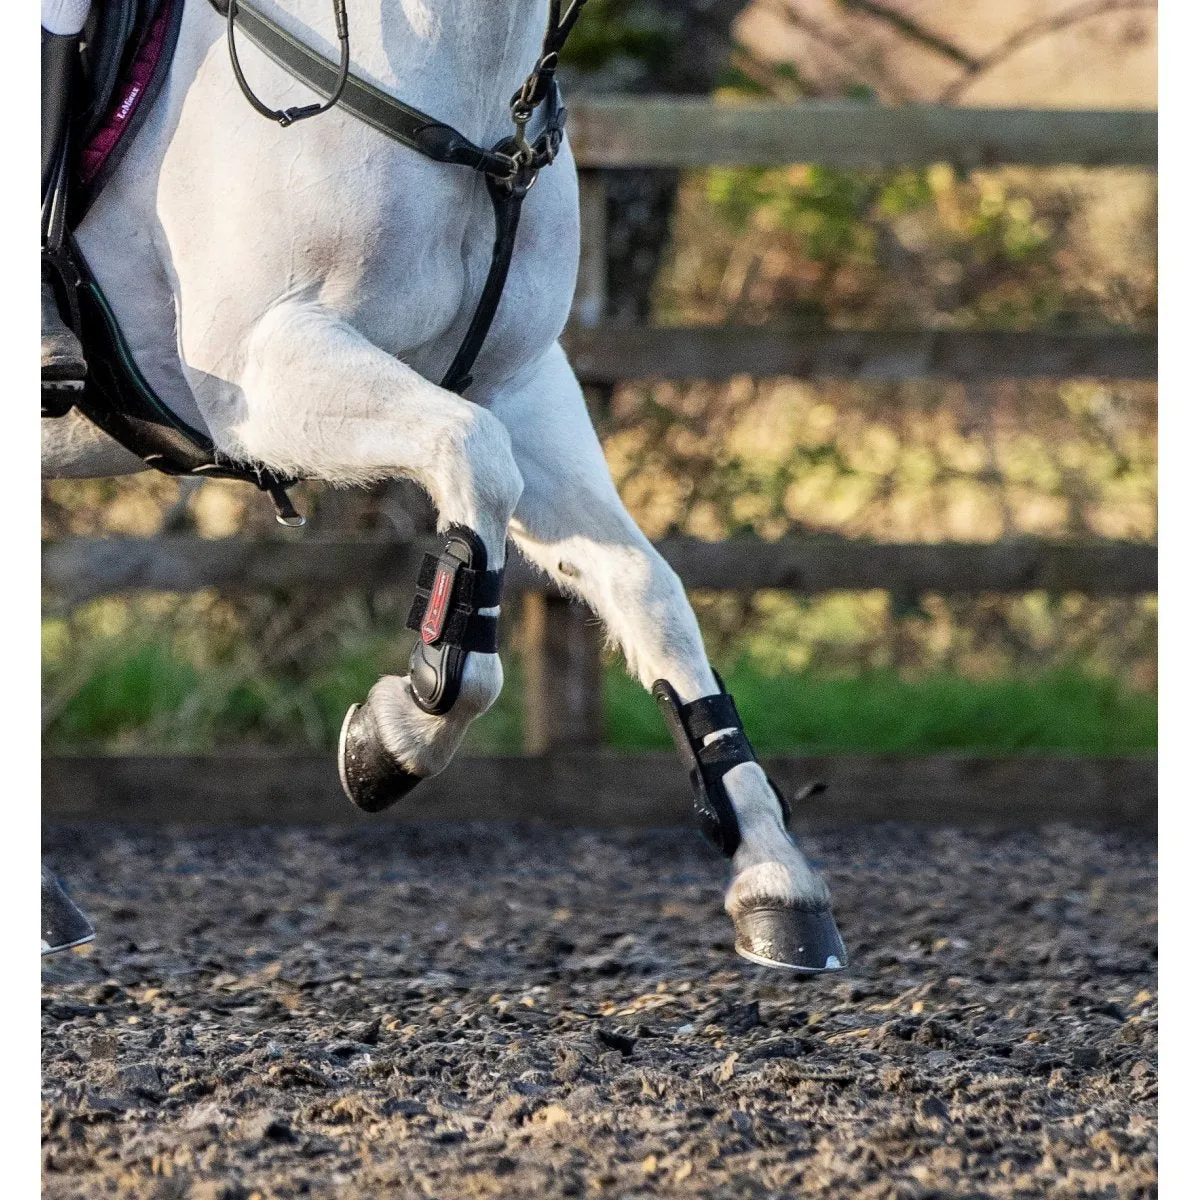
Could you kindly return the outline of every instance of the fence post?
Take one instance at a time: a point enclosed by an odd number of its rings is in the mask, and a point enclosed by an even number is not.
[[[595,619],[587,607],[554,594],[525,593],[522,600],[523,722],[523,747],[526,754],[542,755],[557,747],[598,745],[603,741],[602,676],[601,645]],[[591,328],[603,322],[607,307],[607,231],[605,187],[601,171],[579,171],[581,237],[580,262],[571,320],[576,327]],[[606,388],[584,390],[593,413],[603,396],[591,395],[591,391],[608,392]]]
[[[523,714],[523,747],[526,754],[541,755],[560,747],[598,746],[603,740],[602,680],[601,647],[595,618],[586,607],[554,594],[528,592],[523,595],[522,612]]]

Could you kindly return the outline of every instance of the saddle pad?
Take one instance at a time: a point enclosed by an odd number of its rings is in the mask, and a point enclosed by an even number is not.
[[[79,154],[77,170],[80,187],[79,204],[72,213],[72,224],[77,225],[109,179],[149,111],[165,80],[178,37],[185,0],[160,0],[159,4],[147,6],[149,10],[129,41],[136,47],[115,87],[103,118]]]

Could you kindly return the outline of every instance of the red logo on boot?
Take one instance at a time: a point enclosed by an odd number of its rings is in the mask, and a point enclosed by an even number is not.
[[[439,564],[428,604],[423,618],[420,632],[422,640],[425,644],[432,644],[440,637],[443,630],[456,572],[443,564]]]

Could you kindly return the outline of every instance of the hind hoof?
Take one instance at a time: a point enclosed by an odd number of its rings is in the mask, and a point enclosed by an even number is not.
[[[41,867],[41,954],[45,955],[62,951],[91,942],[95,937],[95,932],[89,920],[67,895],[56,878],[43,863]]]
[[[810,974],[825,973],[843,969],[849,964],[846,950],[830,909],[808,910],[787,907],[767,908],[750,908],[735,919],[735,948],[738,955],[756,964]]]
[[[338,757],[339,776],[346,796],[356,806],[367,813],[378,813],[392,806],[412,791],[424,778],[408,771],[394,759],[385,747],[369,702],[351,706],[345,717],[339,738]]]

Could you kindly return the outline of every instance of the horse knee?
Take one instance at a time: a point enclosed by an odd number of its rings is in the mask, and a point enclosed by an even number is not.
[[[482,536],[494,561],[501,562],[508,522],[521,497],[525,483],[514,459],[509,433],[500,421],[482,408],[474,407],[464,414],[464,419],[447,429],[431,466],[436,488],[435,500],[445,521],[466,524]]]

